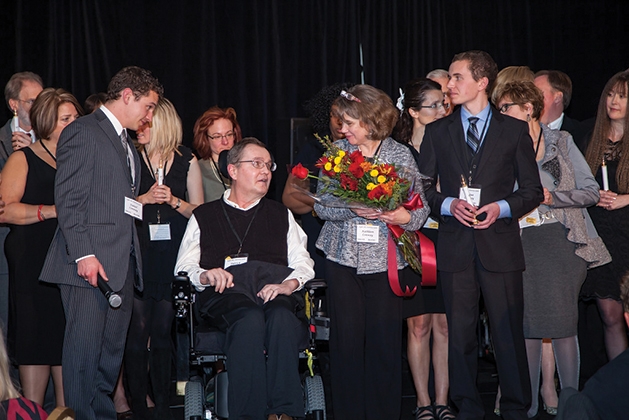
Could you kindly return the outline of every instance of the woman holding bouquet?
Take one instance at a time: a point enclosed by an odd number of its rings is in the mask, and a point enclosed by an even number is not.
[[[389,211],[379,210],[377,206],[356,208],[328,207],[319,203],[315,204],[315,211],[325,222],[316,246],[326,254],[326,271],[328,282],[330,315],[332,320],[330,343],[331,381],[334,416],[340,419],[396,419],[400,417],[401,393],[402,299],[393,293],[389,284],[387,245],[389,232],[387,225],[397,225],[406,230],[413,231],[421,228],[429,213],[414,159],[408,148],[389,137],[398,119],[398,111],[385,93],[369,85],[357,85],[341,93],[334,103],[333,112],[342,122],[341,131],[346,138],[334,143],[348,155],[362,155],[367,162],[393,164],[396,170],[407,168],[409,172],[400,175],[410,181],[424,204],[409,210],[400,205]],[[413,272],[398,250],[394,250],[396,262],[391,262],[393,275],[398,274],[400,279],[413,276]],[[318,192],[330,191],[322,181],[318,183]],[[377,197],[371,191],[377,191],[372,184],[369,197]],[[322,196],[323,201],[331,194],[324,192]]]

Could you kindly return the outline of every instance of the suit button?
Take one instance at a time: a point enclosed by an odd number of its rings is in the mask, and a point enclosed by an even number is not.
[[[473,169],[476,169],[477,165],[473,165]]]

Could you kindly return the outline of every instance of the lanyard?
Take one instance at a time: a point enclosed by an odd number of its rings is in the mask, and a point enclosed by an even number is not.
[[[212,157],[210,157],[211,163],[212,161],[212,166],[214,170],[214,172],[218,180],[220,180],[220,181],[223,186],[225,191],[227,189],[225,183],[218,167],[217,164]]]
[[[248,234],[252,224],[255,218],[260,207],[261,202],[257,205],[252,217],[242,239],[240,237],[236,231],[226,210],[225,204],[223,199],[221,199],[221,204],[223,212],[234,235],[239,242],[239,248],[236,254],[240,254],[242,249],[242,245]]]

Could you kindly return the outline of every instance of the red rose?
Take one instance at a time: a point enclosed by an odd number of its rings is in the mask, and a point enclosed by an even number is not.
[[[372,200],[377,200],[382,197],[386,195],[386,192],[382,185],[378,185],[368,193],[368,198]]]
[[[350,160],[358,164],[364,162],[364,157],[360,151],[358,150],[356,150],[349,155]]]
[[[349,167],[348,169],[351,174],[356,178],[359,179],[363,177],[365,172],[364,171],[360,164],[362,163],[354,161]]]
[[[301,163],[300,163],[293,167],[291,172],[293,176],[297,177],[297,178],[302,180],[307,178],[309,174],[309,172],[307,168],[303,167]]]

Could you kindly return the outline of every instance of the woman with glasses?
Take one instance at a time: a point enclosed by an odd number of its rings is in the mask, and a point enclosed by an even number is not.
[[[204,202],[208,202],[220,198],[230,184],[230,180],[221,174],[219,156],[222,151],[231,149],[235,142],[241,141],[242,135],[235,111],[232,107],[224,109],[214,106],[204,112],[194,125],[194,135],[193,146],[199,157],[199,166],[201,170],[203,184]]]
[[[171,419],[170,408],[171,339],[170,334],[175,313],[171,295],[171,285],[178,250],[189,218],[196,207],[203,202],[201,175],[197,161],[190,149],[181,145],[183,132],[180,118],[171,102],[162,97],[155,108],[152,125],[141,126],[137,133],[138,151],[141,157],[141,181],[138,201],[143,204],[143,221],[136,221],[142,256],[144,285],[143,292],[134,291],[133,310],[125,352],[125,366],[134,419]],[[148,411],[146,397],[148,389],[147,374],[148,363],[155,407],[151,416]],[[150,339],[150,358],[147,348]]]
[[[524,306],[524,331],[533,399],[528,418],[536,416],[538,409],[539,379],[543,338],[549,337],[552,341],[561,388],[571,387],[579,389],[579,350],[577,338],[578,304],[579,291],[586,277],[587,269],[607,264],[611,258],[601,239],[597,234],[586,208],[599,202],[599,188],[584,158],[567,132],[549,129],[538,121],[544,106],[542,92],[531,81],[508,83],[498,86],[491,96],[496,99],[494,104],[501,113],[527,122],[544,192],[544,200],[538,208],[520,220],[522,242],[526,266],[523,276]],[[544,408],[549,414],[557,414],[556,407],[547,406],[542,392]]]
[[[620,297],[620,280],[629,270],[629,112],[627,112],[627,99],[629,95],[629,70],[615,74],[607,83],[600,98],[596,121],[586,154],[586,159],[600,186],[600,201],[589,212],[596,227],[612,255],[612,261],[609,265],[590,271],[581,291],[581,296],[585,299],[595,299],[603,322],[605,345],[608,359],[612,360],[628,347],[626,328],[623,321],[623,309]]]
[[[398,225],[407,230],[417,230],[423,225],[429,213],[415,160],[408,148],[389,137],[397,121],[399,113],[386,93],[368,85],[357,85],[346,90],[335,100],[332,113],[343,122],[340,131],[345,138],[334,143],[348,153],[360,151],[366,160],[394,164],[398,167],[408,169],[407,177],[414,182],[415,191],[420,194],[424,207],[408,210],[401,206],[392,211],[352,208],[335,208],[316,203],[314,209],[321,219],[326,220],[316,245],[326,254],[326,275],[328,279],[328,305],[331,319],[330,354],[331,385],[334,417],[340,419],[399,419],[401,403],[402,299],[394,294],[389,286],[387,245],[388,235],[387,224]],[[417,278],[397,249],[391,265],[401,279]],[[319,183],[318,190],[324,187]],[[421,288],[417,292],[421,297]]]
[[[417,395],[415,418],[420,420],[439,419],[453,419],[454,416],[448,406],[449,381],[448,376],[448,331],[443,298],[440,283],[435,287],[422,287],[423,299],[412,298],[404,302],[404,315],[407,319],[408,329],[408,339],[407,355]],[[425,78],[418,78],[407,83],[398,103],[401,113],[392,136],[401,143],[408,145],[416,160],[419,159],[419,151],[426,125],[445,116],[444,95],[438,82]],[[422,231],[428,237],[436,243],[438,223],[433,219],[429,219]],[[431,332],[432,334],[432,364],[434,371],[435,403],[433,408],[428,388],[431,359]]]

